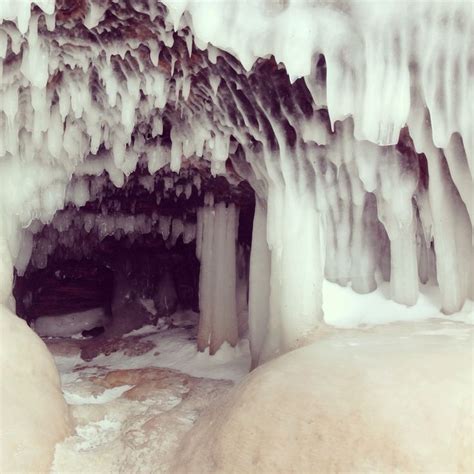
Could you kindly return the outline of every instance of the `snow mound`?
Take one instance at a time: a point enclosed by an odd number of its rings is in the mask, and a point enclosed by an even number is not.
[[[58,374],[53,359],[44,344],[24,322],[0,304],[0,356],[1,378],[0,407],[0,473],[22,472],[47,472],[52,460],[55,444],[67,436],[71,425],[68,408],[62,396]]]
[[[348,330],[322,336],[315,343],[286,354],[256,369],[215,406],[209,409],[183,439],[171,473],[202,472],[243,472],[247,473],[278,472],[391,472],[426,472],[473,472],[472,353],[473,332],[471,327],[453,322],[453,331],[438,331],[440,322],[417,324],[399,324],[362,331]]]

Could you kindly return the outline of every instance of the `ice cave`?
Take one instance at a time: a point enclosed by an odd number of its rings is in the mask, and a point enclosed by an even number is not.
[[[473,141],[474,23],[473,2],[464,0],[0,0],[0,472],[5,473],[373,473],[474,473],[474,374]]]

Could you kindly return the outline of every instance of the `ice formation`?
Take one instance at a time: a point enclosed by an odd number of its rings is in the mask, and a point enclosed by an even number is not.
[[[472,207],[473,126],[472,122],[473,44],[472,5],[468,2],[411,2],[404,7],[394,1],[381,2],[255,1],[204,4],[191,0],[79,2],[29,1],[1,1],[0,15],[0,303],[13,307],[13,272],[21,276],[30,264],[43,269],[58,247],[66,247],[79,258],[91,249],[85,234],[134,240],[144,234],[159,236],[171,247],[179,240],[194,242],[201,262],[199,347],[214,352],[225,341],[236,344],[239,330],[236,303],[237,201],[219,194],[217,188],[201,190],[209,177],[225,176],[232,187],[246,180],[256,193],[249,282],[249,328],[254,365],[297,344],[300,338],[323,322],[322,289],[324,279],[366,294],[374,290],[381,279],[390,282],[392,300],[405,306],[417,303],[420,282],[440,285],[443,313],[456,313],[473,294]],[[127,187],[134,179],[156,208],[141,210],[115,199],[112,187],[129,196]],[[175,202],[189,201],[192,212],[179,216],[161,211],[170,194]]]
[[[188,473],[198,466],[204,472],[242,472],[256,474],[263,472],[419,472],[472,472],[474,460],[473,450],[472,375],[472,332],[468,326],[449,321],[445,327],[433,324],[420,325],[415,331],[412,324],[396,324],[376,327],[370,331],[354,329],[321,336],[313,343],[285,354],[257,368],[229,393],[206,411],[181,441],[171,472]]]
[[[76,335],[80,333],[84,330],[92,329],[99,326],[104,326],[106,319],[102,308],[94,309],[82,312],[58,316],[42,316],[36,319],[34,326],[36,332],[41,336],[58,337],[62,337]]]
[[[238,343],[238,327],[236,297],[236,246],[238,222],[238,213],[234,204],[227,206],[223,202],[216,205],[209,199],[208,204],[198,212],[198,223],[196,251],[201,262],[200,281],[200,318],[197,344],[199,349],[203,350],[209,346],[211,355],[215,353],[225,341],[234,346]]]

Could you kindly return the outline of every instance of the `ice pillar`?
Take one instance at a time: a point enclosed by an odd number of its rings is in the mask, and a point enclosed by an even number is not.
[[[219,203],[215,205],[208,205],[199,210],[198,237],[202,240],[197,246],[197,252],[201,262],[199,298],[201,312],[198,333],[198,348],[201,352],[208,347],[211,355],[215,353],[220,347],[226,341],[234,347],[238,341],[238,324],[236,306],[236,243],[238,224],[238,211],[234,204]]]
[[[262,205],[257,204],[254,226],[253,247],[251,257],[250,321],[250,330],[253,364],[259,363],[297,346],[301,339],[322,321],[322,286],[324,265],[320,243],[320,215],[315,206],[314,194],[308,191],[299,193],[293,186],[270,186],[268,199],[267,230],[267,240],[271,255],[270,260],[262,235],[265,225],[265,218]],[[269,285],[261,281],[269,275]],[[266,295],[269,291],[269,302],[267,307]]]
[[[270,293],[271,257],[267,242],[267,224],[266,205],[257,197],[254,217],[250,261],[249,292],[249,330],[250,348],[252,360],[252,368],[256,367],[259,363],[261,353],[267,330],[270,313],[269,303]]]

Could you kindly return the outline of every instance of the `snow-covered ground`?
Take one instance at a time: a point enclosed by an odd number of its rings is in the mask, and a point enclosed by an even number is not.
[[[182,328],[162,329],[149,325],[128,333],[120,340],[73,338],[51,338],[45,340],[53,354],[60,373],[63,392],[76,424],[76,433],[57,446],[52,472],[149,472],[153,464],[153,472],[166,472],[173,453],[182,437],[191,428],[203,409],[223,394],[248,373],[250,362],[248,341],[243,339],[235,349],[226,344],[213,357],[207,352],[199,353],[196,348],[195,329]],[[84,360],[80,354],[98,354],[90,360]]]
[[[56,355],[55,360],[61,376],[63,387],[68,387],[85,374],[89,376],[94,374],[98,366],[108,370],[129,369],[135,369],[148,367],[169,368],[197,377],[238,381],[248,373],[250,366],[250,358],[247,338],[241,340],[238,345],[234,348],[225,343],[214,356],[210,356],[208,350],[201,352],[197,351],[195,338],[189,330],[180,328],[160,330],[152,325],[147,325],[124,336],[124,339],[136,340],[137,338],[142,342],[152,342],[151,349],[145,353],[129,357],[123,349],[108,355],[100,354],[91,361],[85,363],[78,350],[67,356]]]
[[[390,285],[386,282],[379,282],[376,290],[368,294],[362,295],[357,294],[349,287],[343,287],[325,280],[323,284],[323,307],[325,323],[340,328],[352,328],[369,325],[379,325],[397,322],[418,322],[434,318],[452,321],[465,322],[469,324],[474,324],[473,304],[472,300],[467,300],[460,312],[452,315],[445,315],[438,310],[442,305],[439,287],[432,285],[420,285],[420,292],[417,303],[410,307],[399,304],[390,299]]]

